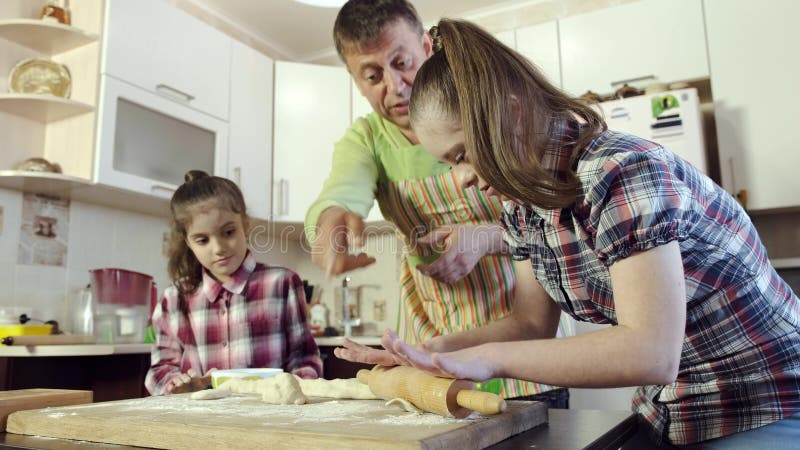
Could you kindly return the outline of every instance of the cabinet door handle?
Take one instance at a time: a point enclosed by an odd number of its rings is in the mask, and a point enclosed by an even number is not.
[[[286,179],[281,179],[279,183],[280,185],[281,198],[280,207],[280,215],[284,216],[288,215],[289,211],[289,181]]]
[[[235,184],[241,188],[241,179],[242,179],[241,175],[242,171],[241,167],[235,167],[233,170],[233,180]]]
[[[151,186],[151,192],[161,197],[169,198],[173,195],[177,187],[166,185],[155,184]]]
[[[190,94],[165,84],[161,83],[156,86],[156,91],[162,95],[168,98],[188,103],[196,98]]]
[[[640,81],[651,80],[655,80],[657,76],[653,75],[646,75],[644,76],[636,77],[612,82],[609,84],[613,87],[626,84]]]

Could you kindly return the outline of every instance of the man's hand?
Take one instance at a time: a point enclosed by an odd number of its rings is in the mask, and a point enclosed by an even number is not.
[[[362,217],[357,214],[347,211],[339,207],[332,207],[327,209],[321,214],[317,223],[316,238],[312,246],[312,261],[324,270],[328,276],[335,276],[359,268],[367,266],[375,262],[375,258],[369,256],[364,252],[354,255],[350,253],[350,246],[359,247],[363,246],[364,221]]]
[[[494,253],[499,253],[504,247],[502,240],[502,231],[499,226],[486,224],[454,224],[440,227],[417,240],[418,244],[431,246],[435,250],[441,252],[441,256],[431,264],[417,266],[418,270],[425,275],[450,284],[457,282],[469,273],[484,255]]]

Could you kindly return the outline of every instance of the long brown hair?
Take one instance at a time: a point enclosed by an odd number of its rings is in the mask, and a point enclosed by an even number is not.
[[[348,46],[372,46],[381,37],[384,27],[399,20],[404,20],[412,30],[416,31],[419,36],[423,35],[425,30],[414,6],[406,0],[351,0],[344,4],[338,13],[334,24],[333,37],[336,49],[342,61],[346,62],[345,57]]]
[[[235,183],[225,178],[214,176],[209,176],[206,172],[198,170],[191,170],[185,174],[185,181],[176,191],[171,199],[170,206],[172,215],[168,263],[168,274],[181,294],[193,292],[200,284],[202,279],[202,266],[186,243],[187,235],[186,229],[191,224],[193,211],[193,207],[205,202],[214,202],[216,207],[228,210],[236,214],[240,214],[246,231],[248,224],[248,218],[246,212],[246,207],[242,193]]]
[[[552,132],[566,120],[577,118],[584,122],[576,139],[568,144],[574,146],[570,162],[571,169],[582,148],[607,128],[601,116],[588,106],[562,92],[550,83],[532,63],[479,27],[466,21],[443,19],[431,31],[435,53],[423,64],[416,76],[410,102],[410,116],[412,127],[424,127],[427,120],[451,119],[459,122],[464,133],[466,155],[480,177],[501,193],[525,203],[547,208],[564,208],[574,203],[580,184],[578,177],[570,168],[562,178],[556,178],[548,168],[543,168],[539,160]],[[521,123],[514,122],[518,116]]]

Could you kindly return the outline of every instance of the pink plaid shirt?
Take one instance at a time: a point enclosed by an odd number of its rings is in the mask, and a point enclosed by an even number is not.
[[[297,274],[285,268],[268,266],[256,262],[249,251],[241,266],[227,282],[220,284],[204,270],[202,283],[193,293],[185,295],[185,311],[181,311],[179,304],[180,295],[174,286],[167,288],[162,299],[153,312],[152,322],[156,331],[156,341],[152,351],[151,366],[144,384],[152,395],[168,394],[165,390],[173,378],[191,368],[201,375],[212,368],[221,369],[260,367],[279,367],[288,372],[311,369],[321,376],[322,364],[318,348],[307,326],[305,297],[301,281]]]

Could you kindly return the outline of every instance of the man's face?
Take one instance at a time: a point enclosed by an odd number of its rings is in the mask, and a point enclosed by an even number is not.
[[[401,18],[384,26],[380,39],[370,45],[347,45],[345,55],[347,67],[361,94],[366,98],[377,113],[395,124],[407,133],[411,132],[408,114],[408,108],[413,82],[419,68],[432,53],[431,39],[427,33],[420,36]]]

